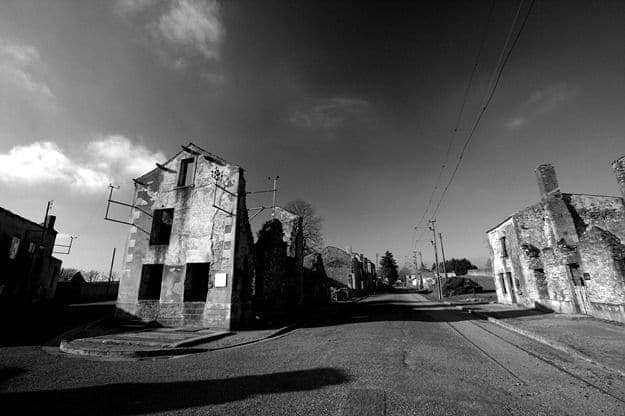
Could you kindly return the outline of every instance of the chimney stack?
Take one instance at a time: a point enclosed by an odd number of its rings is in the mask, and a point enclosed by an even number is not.
[[[536,177],[541,199],[549,196],[555,194],[559,194],[559,187],[558,182],[556,177],[555,168],[550,164],[540,164],[535,170]]]
[[[57,216],[52,215],[48,215],[45,220],[44,227],[45,228],[49,230],[53,230],[54,228],[56,217]]]
[[[625,199],[625,155],[616,160],[612,163],[612,167],[614,171],[621,194]]]

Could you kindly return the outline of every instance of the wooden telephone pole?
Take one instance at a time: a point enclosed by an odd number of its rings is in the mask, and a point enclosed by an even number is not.
[[[442,291],[440,275],[439,266],[436,234],[435,224],[436,220],[432,219],[433,220],[429,220],[430,224],[429,228],[433,233],[433,238],[432,242],[434,250],[435,264],[435,269],[438,287],[438,294],[439,300],[442,300]]]

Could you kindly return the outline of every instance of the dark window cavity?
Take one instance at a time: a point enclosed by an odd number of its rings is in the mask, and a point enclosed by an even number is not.
[[[501,257],[508,257],[508,254],[506,244],[506,237],[501,237],[500,239],[501,253]]]
[[[142,268],[138,300],[160,300],[161,285],[163,272],[163,264],[144,264]]]
[[[513,292],[514,290],[512,279],[512,275],[511,272],[506,272],[506,281],[508,284],[509,289]]]
[[[506,286],[504,278],[504,273],[499,273],[499,276],[500,284],[502,292],[504,295],[507,294]]]
[[[150,238],[150,244],[155,245],[165,245],[169,243],[173,221],[174,209],[170,208],[171,209],[159,209],[154,211],[153,221]]]
[[[195,167],[195,158],[187,158],[181,160],[180,164],[178,180],[177,186],[179,187],[192,185],[193,183]]]
[[[199,301],[204,302],[205,303],[208,289],[209,277],[210,263],[188,263],[186,266],[186,272],[184,288],[184,302],[197,302]]]

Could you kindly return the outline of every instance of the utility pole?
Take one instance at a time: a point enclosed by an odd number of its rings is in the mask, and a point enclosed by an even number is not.
[[[116,252],[116,248],[114,247],[113,249],[112,256],[109,273],[108,282],[106,292],[107,296],[108,296],[111,283],[112,279],[112,274],[114,263],[115,256]]]
[[[436,240],[436,235],[435,224],[436,220],[433,219],[429,221],[430,223],[429,229],[433,232],[433,238],[432,242],[434,250],[435,264],[435,268],[438,286],[438,294],[439,300],[442,300],[442,291],[440,275],[438,257],[437,245]]]
[[[273,194],[272,201],[272,218],[275,217],[276,198],[277,190],[277,182],[279,178],[279,176],[275,176],[273,179],[273,183],[272,196]],[[270,180],[273,178],[269,177]]]
[[[417,251],[413,251],[413,259],[415,270],[415,275],[418,279],[418,288],[421,289],[423,288],[422,278],[422,274],[417,261]]]
[[[443,242],[442,233],[439,232],[439,235],[441,247],[441,251],[443,263],[443,268],[445,276],[445,280],[446,278],[447,280],[448,276],[446,268],[446,262],[445,258]]]

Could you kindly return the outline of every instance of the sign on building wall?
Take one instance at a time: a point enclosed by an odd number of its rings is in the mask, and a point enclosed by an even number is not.
[[[227,273],[216,273],[215,276],[215,282],[214,287],[226,287],[227,283]]]
[[[15,259],[17,255],[19,249],[20,243],[21,240],[17,237],[12,237],[11,246],[10,245],[9,255],[9,259]]]

